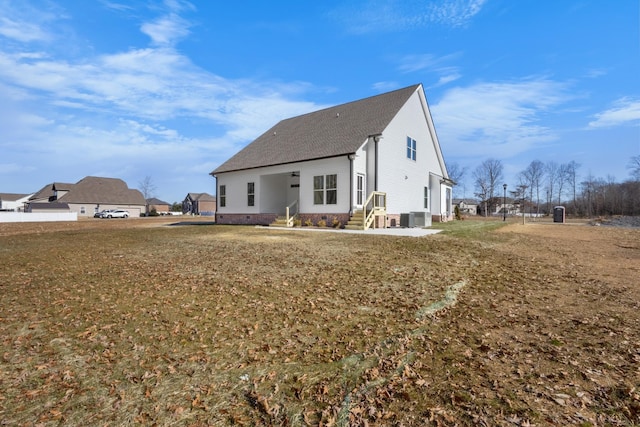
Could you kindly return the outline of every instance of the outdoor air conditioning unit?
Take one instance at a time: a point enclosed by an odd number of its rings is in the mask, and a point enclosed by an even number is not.
[[[416,212],[411,212],[411,213],[414,217],[414,226],[417,227],[428,227],[432,225],[431,217],[430,213],[422,211],[418,211]]]
[[[400,218],[400,226],[403,227],[407,228],[411,228],[415,227],[415,221],[414,214],[412,213],[401,213]]]

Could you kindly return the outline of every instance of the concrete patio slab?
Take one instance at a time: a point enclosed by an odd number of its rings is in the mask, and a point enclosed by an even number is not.
[[[279,227],[257,226],[256,228],[275,230],[281,230],[297,232],[323,232],[344,233],[370,235],[384,235],[410,237],[420,237],[439,233],[442,230],[421,228],[408,228],[398,227],[361,230],[338,229],[330,228],[306,227],[295,227],[289,228]]]

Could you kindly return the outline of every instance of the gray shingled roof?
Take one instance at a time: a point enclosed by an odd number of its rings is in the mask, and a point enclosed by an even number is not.
[[[216,198],[213,196],[207,193],[188,193],[187,197],[191,199],[193,201],[204,201],[215,202]]]
[[[332,157],[353,153],[372,135],[381,134],[409,98],[421,85],[417,84],[409,87],[287,119],[281,121],[213,171],[212,175],[225,172]]]
[[[67,183],[63,183],[55,182],[57,183],[48,184],[41,189],[28,199],[33,200],[48,199],[54,196],[54,188],[61,190],[70,191],[75,184]]]
[[[8,193],[0,193],[0,200],[9,201],[16,201],[20,199],[29,195],[29,194]]]
[[[154,197],[148,199],[146,199],[146,203],[150,205],[170,205],[170,203],[164,201]]]
[[[120,179],[112,178],[93,177],[89,176],[84,178],[74,185],[69,192],[58,199],[59,202],[74,203],[93,203],[110,204],[139,205],[144,206],[146,202],[142,194],[139,190],[129,189],[124,181]]]

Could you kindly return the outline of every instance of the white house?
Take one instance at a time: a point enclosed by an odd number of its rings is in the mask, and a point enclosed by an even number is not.
[[[476,200],[470,199],[453,199],[454,206],[458,206],[459,210],[461,214],[473,215],[477,215],[478,205],[480,204]]]
[[[25,204],[33,194],[0,193],[0,211],[23,211]]]
[[[445,221],[452,218],[452,187],[422,85],[417,85],[283,120],[270,129],[213,171],[217,188],[217,222],[225,224],[271,224],[280,216],[297,217],[302,221],[337,220],[344,224],[351,219],[376,214],[368,222],[378,226],[400,225],[402,214],[425,218],[428,226],[432,221]]]

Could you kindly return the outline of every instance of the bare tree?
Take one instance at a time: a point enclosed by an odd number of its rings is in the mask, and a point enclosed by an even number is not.
[[[564,185],[568,182],[569,170],[569,165],[565,163],[560,165],[558,173],[559,177],[558,178],[558,190],[557,194],[558,194],[557,204],[560,205],[562,201],[561,201],[563,194]]]
[[[580,166],[577,162],[572,161],[567,164],[566,181],[572,191],[572,196],[574,214],[576,214],[577,204],[577,200],[576,196],[577,190],[577,171]]]
[[[154,197],[154,194],[156,190],[156,188],[155,184],[154,184],[151,176],[146,176],[143,180],[139,182],[138,187],[145,199],[148,199]]]
[[[519,202],[520,209],[522,216],[523,226],[525,222],[525,210],[527,194],[527,188],[528,188],[527,184],[523,181],[521,175],[515,190],[511,190],[510,192],[513,198]]]
[[[465,184],[463,183],[464,177],[465,179],[466,170],[457,163],[447,164],[447,171],[450,179],[456,183],[456,187],[454,187],[454,193],[457,186],[461,186],[463,189],[463,198],[464,194]]]
[[[503,179],[503,165],[499,160],[493,159],[487,159],[473,171],[473,175],[476,191],[476,196],[479,197],[484,204],[484,215],[487,216],[489,206],[493,201],[497,187]]]
[[[536,207],[537,213],[539,213],[540,195],[540,188],[544,174],[544,164],[538,160],[533,160],[529,165],[521,174],[522,175],[522,179],[527,185],[529,189],[530,193],[530,200],[534,201],[533,200],[533,195],[535,190],[536,198]]]
[[[627,168],[630,169],[630,173],[632,177],[632,179],[636,181],[640,181],[640,155],[639,155],[631,157],[631,158]]]
[[[551,204],[553,200],[554,196],[554,191],[556,190],[560,180],[561,180],[560,167],[555,161],[551,161],[546,164],[545,169],[547,180],[547,212],[551,212]]]
[[[156,190],[156,187],[151,177],[147,175],[143,180],[139,182],[138,186],[145,199],[146,212],[147,216],[149,213],[149,206],[148,199],[153,197]]]

